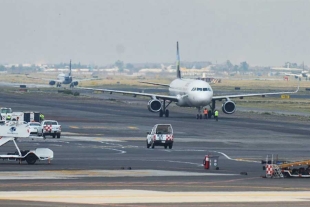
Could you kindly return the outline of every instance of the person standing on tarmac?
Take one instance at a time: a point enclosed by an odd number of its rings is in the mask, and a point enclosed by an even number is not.
[[[214,116],[216,120],[217,122],[218,120],[218,112],[219,114],[218,110],[215,110],[214,115]]]
[[[208,109],[206,107],[203,111],[205,118],[206,119],[208,119]]]
[[[7,121],[10,121],[11,119],[11,115],[7,115],[6,118]]]
[[[41,112],[40,114],[40,121],[41,123],[44,119],[44,116]]]

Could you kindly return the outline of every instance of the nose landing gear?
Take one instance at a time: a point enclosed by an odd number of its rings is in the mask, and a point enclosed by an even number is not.
[[[196,116],[197,119],[202,119],[203,115],[202,117],[201,108],[202,107],[197,107],[198,113]]]

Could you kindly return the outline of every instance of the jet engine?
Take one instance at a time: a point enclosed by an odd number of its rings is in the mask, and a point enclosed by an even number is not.
[[[236,109],[235,103],[232,101],[229,100],[225,102],[222,104],[222,111],[226,114],[233,114],[235,111],[235,107]]]
[[[56,81],[51,81],[50,80],[49,85],[55,85]]]
[[[148,107],[147,105],[149,111],[154,112],[159,112],[161,110],[162,106],[162,104],[159,100],[155,99],[151,99],[148,103]]]

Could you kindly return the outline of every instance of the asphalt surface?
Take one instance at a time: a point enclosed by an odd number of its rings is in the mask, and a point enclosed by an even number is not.
[[[55,91],[45,92],[38,90],[31,90],[27,93],[22,93],[14,89],[9,92],[5,90],[0,91],[0,107],[12,107],[14,111],[40,111],[44,113],[46,119],[56,119],[62,126],[62,136],[59,140],[49,137],[45,140],[38,139],[32,140],[20,139],[17,143],[22,150],[43,147],[53,149],[55,157],[51,164],[41,161],[34,165],[20,164],[14,161],[0,161],[0,191],[40,191],[56,191],[63,190],[67,191],[80,190],[121,190],[125,189],[167,192],[232,192],[247,191],[271,192],[310,191],[308,180],[302,179],[270,179],[262,178],[265,174],[260,163],[269,153],[282,159],[293,161],[310,159],[309,152],[309,121],[302,121],[299,117],[252,114],[238,111],[232,115],[226,115],[221,112],[218,123],[214,119],[202,120],[195,119],[197,109],[180,108],[171,104],[169,118],[161,118],[156,114],[149,112],[146,107],[147,99],[139,99],[126,96],[87,93],[81,96],[59,94]],[[153,149],[146,149],[146,134],[157,123],[168,123],[173,125],[175,143],[171,150],[160,147]],[[2,196],[0,203],[10,206],[41,204],[38,206],[76,206],[81,204],[72,202],[64,203],[35,201],[6,201]],[[219,156],[218,164],[219,170],[211,169],[206,171],[201,164],[206,154]],[[205,202],[199,203],[191,202],[180,204],[174,201],[170,203],[162,202],[159,206],[208,206]],[[232,203],[216,203],[215,206],[251,206],[251,203],[244,202]],[[14,146],[11,142],[0,148],[0,153],[15,152]],[[136,206],[142,205],[137,197],[137,203],[121,204],[113,206]],[[275,206],[290,206],[290,203],[281,203],[277,202]],[[263,202],[257,202],[255,206],[269,206]],[[110,205],[104,202],[93,205]],[[153,203],[147,203],[146,206],[157,206]],[[297,207],[305,202],[298,202]]]

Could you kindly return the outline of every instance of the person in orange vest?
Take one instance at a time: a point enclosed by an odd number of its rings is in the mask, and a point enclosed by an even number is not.
[[[208,119],[208,109],[206,107],[203,111],[205,118],[206,119]]]

